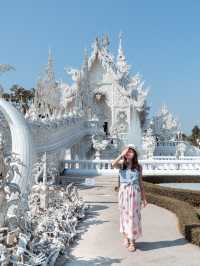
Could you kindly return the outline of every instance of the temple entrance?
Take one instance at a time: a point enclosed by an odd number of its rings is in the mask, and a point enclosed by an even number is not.
[[[108,134],[108,122],[105,121],[103,125],[104,131],[106,134],[107,136]]]

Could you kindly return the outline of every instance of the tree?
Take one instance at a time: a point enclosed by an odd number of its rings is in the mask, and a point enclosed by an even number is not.
[[[16,84],[14,85],[10,88],[10,90],[13,96],[12,97],[15,102],[19,102],[29,105],[29,102],[34,98],[35,90],[33,87],[31,90],[26,89],[23,87],[19,85]]]
[[[23,109],[23,113],[27,113],[26,112],[29,108],[30,105],[33,100],[35,93],[35,89],[33,88],[29,89],[25,89],[25,88],[19,85],[15,84],[10,88],[9,92],[4,92],[2,95],[2,96],[5,100],[13,102],[14,106],[16,104],[22,111]]]
[[[191,136],[190,134],[187,138],[190,143],[196,146],[197,146],[199,145],[197,140],[200,139],[200,129],[196,124],[192,129],[192,131]]]

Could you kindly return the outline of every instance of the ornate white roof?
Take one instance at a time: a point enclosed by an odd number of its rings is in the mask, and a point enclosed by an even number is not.
[[[140,111],[144,108],[145,100],[148,93],[148,89],[144,89],[144,81],[141,80],[141,76],[137,73],[134,75],[130,75],[130,65],[127,64],[125,55],[124,51],[122,47],[122,36],[120,33],[119,40],[119,45],[117,58],[115,59],[113,55],[109,50],[109,39],[107,34],[100,40],[97,36],[92,45],[92,51],[90,57],[85,51],[84,57],[84,61],[82,66],[80,70],[69,68],[71,69],[65,69],[68,74],[72,77],[72,80],[76,83],[79,88],[88,88],[88,77],[92,70],[93,65],[97,62],[99,62],[105,71],[107,73],[111,76],[115,86],[119,91],[122,96],[128,97],[134,101],[136,108]]]

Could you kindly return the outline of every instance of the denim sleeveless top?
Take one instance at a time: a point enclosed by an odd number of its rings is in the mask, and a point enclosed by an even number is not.
[[[125,184],[129,183],[134,184],[138,184],[139,186],[139,171],[137,169],[133,170],[129,169],[123,169],[125,170],[120,169],[119,171],[120,183],[125,183]]]

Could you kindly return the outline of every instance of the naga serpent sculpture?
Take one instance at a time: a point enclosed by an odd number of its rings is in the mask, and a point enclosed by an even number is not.
[[[33,147],[32,138],[29,128],[22,114],[8,102],[1,98],[0,99],[0,110],[3,114],[8,123],[11,132],[12,144],[12,153],[17,155],[19,159],[22,163],[18,166],[20,174],[15,172],[13,178],[11,182],[17,184],[20,189],[22,194],[26,194],[30,192],[32,184],[32,167],[34,156],[34,151]]]

